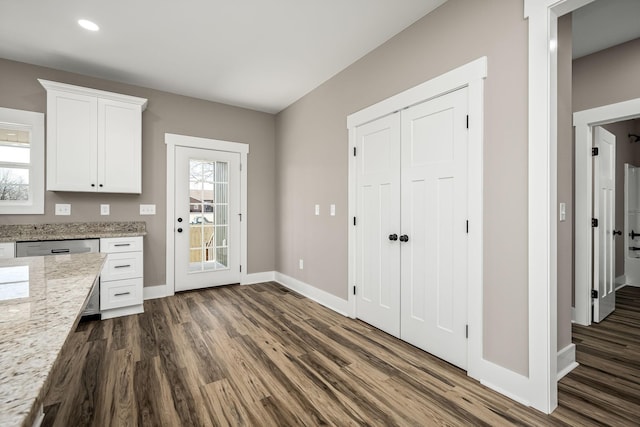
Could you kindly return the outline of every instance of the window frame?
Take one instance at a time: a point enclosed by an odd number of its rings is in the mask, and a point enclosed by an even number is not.
[[[44,172],[45,168],[44,164],[45,158],[44,151],[45,147],[44,124],[44,113],[6,108],[0,107],[0,127],[5,126],[29,131],[31,136],[29,145],[30,155],[30,161],[28,166],[29,176],[29,199],[24,201],[0,200],[0,215],[31,214],[44,214]],[[7,167],[12,163],[6,162]],[[20,168],[24,167],[21,163]]]

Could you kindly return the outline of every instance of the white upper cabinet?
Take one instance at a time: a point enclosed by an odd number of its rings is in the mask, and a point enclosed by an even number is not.
[[[141,193],[141,116],[147,104],[146,99],[42,80],[38,80],[47,89],[47,191],[58,191],[128,193]]]

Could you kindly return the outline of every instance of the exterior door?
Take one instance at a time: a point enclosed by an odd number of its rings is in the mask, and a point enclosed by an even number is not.
[[[615,310],[615,233],[615,185],[615,157],[616,151],[615,136],[601,127],[594,127],[595,145],[598,149],[598,155],[594,157],[594,209],[598,223],[598,227],[594,229],[594,262],[593,287],[597,292],[597,297],[593,298],[593,322],[600,322]]]
[[[402,195],[401,210],[402,236],[405,241],[401,243],[401,338],[410,343],[463,369],[467,366],[467,180],[467,88],[456,91],[402,111]]]
[[[175,290],[180,291],[236,283],[240,283],[240,154],[227,152],[177,146],[175,152],[175,222],[174,226],[175,240]]]
[[[400,337],[400,247],[398,237],[400,225],[400,113],[395,113],[362,126],[357,129],[356,157],[358,226],[356,230],[356,281],[358,288],[356,293],[357,317],[374,326],[396,337]]]

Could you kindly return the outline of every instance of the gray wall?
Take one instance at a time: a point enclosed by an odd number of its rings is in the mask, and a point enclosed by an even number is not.
[[[166,230],[166,147],[164,141],[165,132],[247,143],[250,147],[248,171],[248,272],[273,271],[275,266],[274,246],[275,240],[275,119],[272,115],[140,87],[132,86],[51,69],[0,59],[0,106],[40,112],[46,111],[46,91],[35,79],[39,78],[147,98],[149,105],[143,114],[142,169],[142,195],[97,194],[61,192],[45,192],[45,215],[0,215],[0,224],[94,221],[117,221],[140,220],[146,221],[148,234],[144,243],[145,258],[145,286],[162,285],[166,283]],[[72,216],[54,216],[54,203],[72,203]],[[158,213],[154,216],[139,216],[139,203],[156,203]],[[99,216],[100,203],[111,204],[111,216]]]
[[[364,57],[277,115],[277,237],[276,270],[342,298],[347,299],[347,259],[348,139],[346,127],[347,115],[478,58],[487,55],[489,73],[485,84],[484,185],[484,290],[484,356],[489,360],[524,375],[528,375],[528,352],[527,149],[527,89],[528,85],[527,56],[527,23],[523,18],[523,2],[508,0],[467,1],[450,0],[442,6]],[[326,213],[329,203],[337,203],[337,217],[329,217]],[[322,216],[313,216],[314,203],[321,204]],[[300,257],[305,260],[304,270],[297,269]]]
[[[640,38],[575,60],[573,64],[573,108],[574,112],[619,102],[631,99],[640,98]]]

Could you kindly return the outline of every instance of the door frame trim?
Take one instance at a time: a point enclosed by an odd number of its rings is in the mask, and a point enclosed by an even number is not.
[[[640,117],[640,98],[580,111],[573,114],[573,119],[575,130],[575,226],[576,232],[574,237],[575,241],[575,310],[573,310],[573,321],[578,324],[588,326],[592,323],[591,312],[592,267],[591,250],[592,244],[591,209],[593,198],[593,186],[592,182],[593,174],[591,149],[592,145],[594,127],[616,122]]]
[[[248,221],[247,208],[247,158],[249,151],[249,144],[167,133],[165,133],[165,143],[167,147],[166,218],[166,296],[175,295],[175,266],[174,262],[175,238],[174,230],[175,216],[174,208],[175,202],[175,155],[176,147],[183,147],[235,153],[240,154],[240,178],[241,182],[240,189],[240,211],[242,218],[240,225],[240,264],[242,268],[240,275],[240,283],[244,285],[247,280],[247,225]]]
[[[357,213],[356,165],[353,151],[356,145],[356,128],[367,123],[397,111],[429,100],[464,87],[468,87],[468,102],[470,122],[468,134],[468,212],[470,225],[468,247],[468,282],[467,304],[469,329],[467,375],[480,380],[487,377],[483,355],[483,190],[484,92],[484,80],[487,76],[487,57],[482,57],[407,90],[347,116],[348,141],[348,231],[348,279],[347,288],[349,315],[354,319],[356,314],[356,299],[352,291],[356,275],[356,238],[353,220]]]

